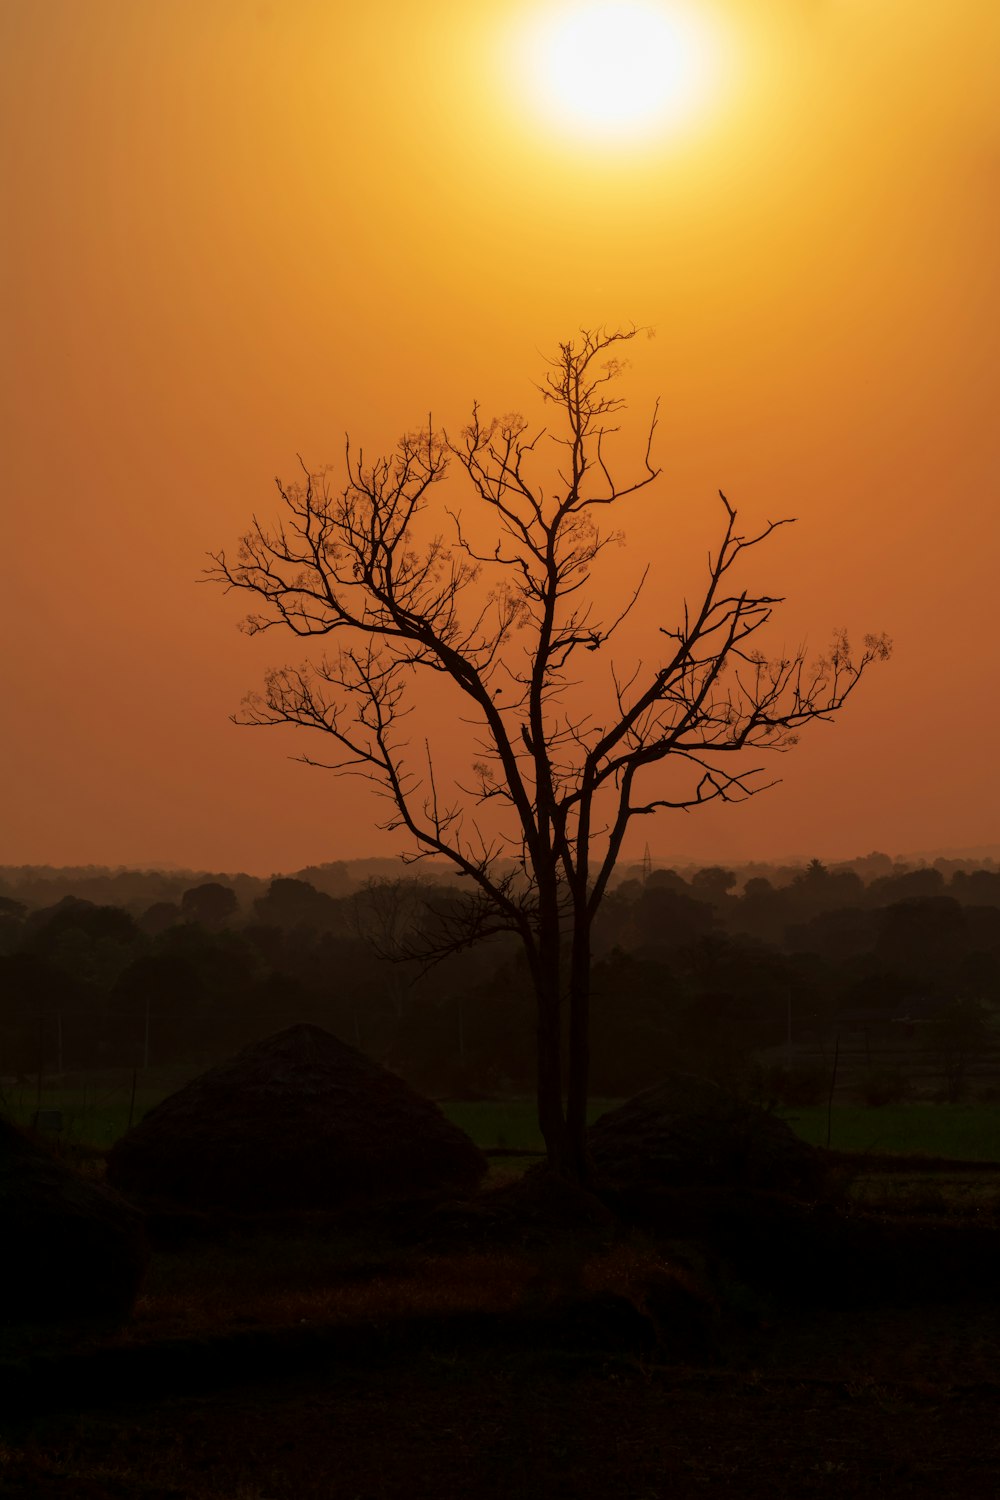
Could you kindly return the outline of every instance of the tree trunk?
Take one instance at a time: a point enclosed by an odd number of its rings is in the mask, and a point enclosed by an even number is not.
[[[565,1176],[568,1166],[567,1133],[562,1101],[561,1038],[559,992],[546,986],[539,989],[537,997],[537,1104],[539,1125],[545,1142],[548,1165],[553,1170]]]
[[[582,1185],[590,1181],[591,1172],[587,1141],[587,1109],[589,1093],[590,967],[590,938],[589,927],[584,916],[579,916],[574,927],[570,968],[568,1079],[566,1119],[569,1175]]]
[[[569,1026],[565,1109],[563,1104],[562,1029],[562,976],[565,960],[557,911],[553,910],[551,924],[539,949],[533,970],[537,1007],[537,1099],[539,1123],[550,1169],[577,1184],[588,1184],[591,1174],[587,1143],[587,1117],[589,1063],[590,936],[585,914],[581,912],[574,921],[569,958]]]
[[[550,878],[539,882],[540,890],[538,944],[532,967],[537,1009],[537,1102],[539,1126],[545,1143],[548,1166],[563,1176],[570,1170],[565,1113],[563,1105],[562,1049],[562,1008],[560,920],[557,886],[551,871]]]

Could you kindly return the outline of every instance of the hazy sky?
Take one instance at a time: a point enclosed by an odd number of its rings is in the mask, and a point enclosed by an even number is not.
[[[650,630],[701,577],[721,486],[751,522],[790,513],[799,521],[757,559],[747,581],[788,596],[779,635],[823,648],[834,626],[889,632],[897,649],[834,726],[816,726],[778,766],[784,785],[745,806],[642,821],[630,850],[680,862],[952,848],[998,841],[997,587],[1000,202],[1000,9],[995,0],[679,0],[673,8],[700,26],[709,76],[700,96],[661,129],[627,141],[578,135],[538,105],[516,43],[533,4],[307,0],[0,0],[4,509],[0,863],[172,863],[264,873],[392,849],[361,786],[293,764],[295,736],[234,728],[227,719],[268,664],[299,657],[276,636],[250,643],[235,630],[240,604],[197,582],[207,550],[232,543],[254,513],[274,513],[273,476],[340,459],[345,429],[377,451],[426,415],[457,428],[475,397],[487,411],[534,410],[544,354],[579,326],[637,321],[658,335],[633,345],[624,436],[639,438],[653,396],[662,396],[659,487],[629,511],[619,576],[650,558],[660,578],[642,618]]]

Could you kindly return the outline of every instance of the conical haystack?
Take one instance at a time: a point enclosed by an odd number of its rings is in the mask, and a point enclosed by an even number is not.
[[[86,1318],[124,1318],[131,1309],[140,1284],[147,1256],[139,1215],[114,1192],[84,1178],[36,1144],[6,1120],[0,1119],[0,1318],[4,1324]]]
[[[196,1207],[219,1207],[243,1210],[332,1209],[357,1200],[474,1186],[486,1169],[485,1157],[463,1132],[449,1123],[439,1109],[395,1075],[320,1028],[299,1024],[249,1047],[164,1100],[114,1146],[108,1157],[108,1179],[125,1193]]]
[[[625,1185],[651,1188],[744,1186],[813,1197],[827,1175],[820,1153],[798,1138],[784,1121],[707,1080],[678,1072],[599,1118],[589,1130],[590,1157],[602,1178]]]

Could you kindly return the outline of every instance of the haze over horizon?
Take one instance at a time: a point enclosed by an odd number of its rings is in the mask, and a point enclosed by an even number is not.
[[[361,785],[289,762],[309,747],[284,731],[252,735],[227,720],[269,665],[296,659],[295,642],[238,634],[239,604],[197,584],[209,550],[233,546],[254,513],[276,513],[272,476],[341,461],[345,428],[374,455],[427,415],[457,431],[478,399],[488,415],[522,408],[534,421],[545,355],[582,325],[649,324],[658,336],[630,346],[619,453],[639,455],[653,400],[661,396],[657,488],[622,514],[627,539],[598,586],[618,599],[647,559],[654,577],[622,647],[639,654],[702,579],[722,488],[752,528],[783,514],[799,518],[749,561],[746,582],[787,597],[771,639],[825,649],[833,629],[887,631],[896,649],[832,725],[815,725],[772,768],[783,784],[745,804],[639,820],[621,859],[679,864],[759,861],[998,846],[995,594],[1000,213],[1000,9],[986,0],[904,6],[901,0],[713,0],[714,81],[681,117],[632,140],[578,140],[535,108],[507,40],[533,9],[521,0],[467,7],[380,0],[361,16],[312,0],[249,7],[234,0],[7,1],[0,14],[0,127],[7,331],[2,359],[8,492],[1,594],[6,732],[0,740],[0,864],[142,866],[151,849],[181,868],[269,873],[394,852],[398,841],[374,828],[386,811]],[[456,475],[441,503],[470,504]]]

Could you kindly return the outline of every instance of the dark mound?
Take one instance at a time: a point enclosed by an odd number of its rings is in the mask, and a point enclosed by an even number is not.
[[[597,1196],[538,1165],[514,1181],[482,1192],[469,1202],[437,1204],[411,1227],[410,1238],[441,1251],[467,1246],[531,1250],[566,1244],[596,1247],[613,1238],[616,1227],[615,1215]]]
[[[706,1256],[713,1277],[758,1288],[779,1302],[848,1308],[869,1305],[958,1302],[972,1297],[994,1302],[1000,1298],[995,1269],[1000,1259],[1000,1227],[993,1224],[882,1215],[823,1202],[807,1202],[777,1192],[728,1186],[703,1188],[625,1189],[608,1195],[623,1218],[658,1240],[668,1239],[673,1246],[697,1246]]]
[[[605,1234],[615,1228],[615,1215],[595,1194],[551,1171],[546,1164],[540,1163],[513,1181],[483,1196],[483,1205],[498,1224],[507,1222],[525,1236],[534,1235],[542,1237],[567,1234],[582,1238],[590,1233]]]
[[[824,1184],[826,1169],[821,1154],[797,1138],[788,1125],[766,1111],[731,1094],[710,1081],[684,1074],[675,1074],[599,1118],[589,1131],[590,1152],[599,1180],[634,1188],[718,1187],[735,1186],[770,1190],[808,1198],[816,1195]]]
[[[4,1230],[0,1239],[0,1319],[5,1323],[55,1321],[71,1319],[122,1319],[131,1311],[146,1262],[146,1249],[138,1215],[110,1189],[85,1179],[26,1137],[7,1121],[0,1118],[0,1213]]]
[[[251,1046],[163,1101],[113,1147],[108,1158],[108,1179],[125,1193],[195,1207],[243,1211],[332,1210],[354,1202],[472,1188],[486,1171],[486,1159],[469,1138],[398,1077],[318,1027],[299,1024]]]

